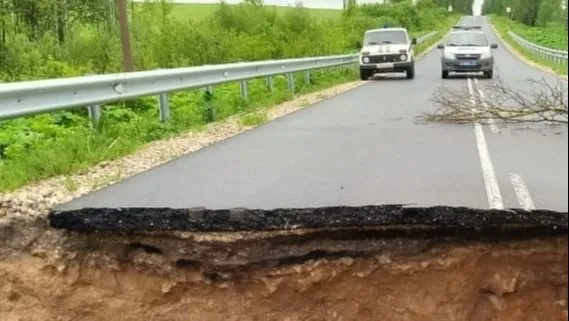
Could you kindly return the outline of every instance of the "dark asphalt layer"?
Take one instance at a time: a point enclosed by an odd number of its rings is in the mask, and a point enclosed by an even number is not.
[[[86,207],[102,208],[133,207],[164,207],[175,208],[204,207],[215,209],[240,207],[266,209],[298,207],[345,206],[394,204],[466,206],[484,209],[489,207],[473,125],[424,124],[416,122],[415,117],[434,108],[429,98],[440,85],[466,89],[466,78],[440,79],[440,52],[435,49],[416,63],[416,79],[407,81],[403,75],[388,79],[380,79],[266,124],[260,127],[180,158],[63,205],[58,210],[80,209]],[[521,207],[510,179],[510,173],[521,175],[537,208],[567,211],[568,175],[568,138],[566,126],[553,129],[536,126],[524,130],[511,126],[500,126],[501,133],[493,133],[485,126],[484,131],[490,155],[494,165],[505,207]],[[555,78],[520,61],[501,46],[495,51],[496,71],[500,78],[512,86],[528,86],[521,82],[526,76]],[[493,42],[499,43],[484,18],[476,17]],[[489,80],[479,79],[477,87],[483,89]]]

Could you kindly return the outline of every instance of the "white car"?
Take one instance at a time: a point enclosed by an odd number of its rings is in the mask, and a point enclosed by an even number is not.
[[[414,46],[417,42],[415,38],[410,38],[405,28],[384,28],[382,29],[374,29],[366,31],[364,35],[363,45],[358,43],[361,48],[359,60],[360,74],[361,79],[365,81],[377,73],[405,72],[408,79],[413,79],[415,75],[414,60]]]
[[[481,72],[488,78],[493,78],[494,56],[493,58],[492,49],[498,48],[497,44],[490,44],[484,32],[470,29],[465,29],[451,32],[445,44],[439,44],[438,48],[442,50],[441,61],[441,78],[448,78],[450,72],[462,73]]]

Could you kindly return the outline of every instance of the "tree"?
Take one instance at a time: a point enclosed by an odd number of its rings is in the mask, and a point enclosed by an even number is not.
[[[558,21],[561,19],[561,15],[559,14],[561,6],[561,0],[548,0],[546,1],[542,1],[538,10],[537,21],[537,25],[542,26],[546,26],[550,21],[554,20]]]
[[[117,0],[118,7],[121,41],[122,52],[123,56],[123,70],[126,72],[133,71],[134,67],[133,64],[131,48],[130,41],[130,34],[128,25],[127,6],[127,0]]]

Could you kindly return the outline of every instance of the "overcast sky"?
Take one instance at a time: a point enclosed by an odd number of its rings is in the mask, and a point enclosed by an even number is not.
[[[481,15],[482,9],[482,7],[484,0],[473,0],[473,15]]]

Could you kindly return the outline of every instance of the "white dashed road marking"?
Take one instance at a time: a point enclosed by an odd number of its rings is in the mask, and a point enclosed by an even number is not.
[[[521,175],[514,173],[510,173],[510,181],[513,186],[520,205],[523,209],[528,210],[534,210],[535,208],[530,192]]]

